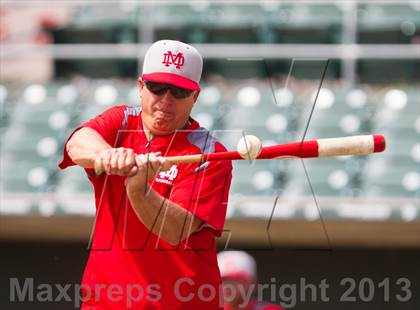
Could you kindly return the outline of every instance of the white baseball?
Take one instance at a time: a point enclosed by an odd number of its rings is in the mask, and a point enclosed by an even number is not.
[[[252,160],[256,159],[260,153],[261,152],[262,144],[259,138],[253,135],[246,135],[239,140],[237,146],[237,151],[240,155],[241,157],[245,159]]]

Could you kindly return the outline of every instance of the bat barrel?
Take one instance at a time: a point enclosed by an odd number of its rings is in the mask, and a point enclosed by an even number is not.
[[[263,147],[257,159],[292,158],[308,158],[325,157],[349,155],[366,155],[371,153],[384,151],[385,147],[385,138],[381,135],[363,135],[357,136],[334,138],[295,142],[271,146]],[[199,162],[225,160],[244,160],[235,150],[230,152],[226,152],[192,155],[167,158],[174,162]]]
[[[339,138],[321,139],[317,140],[318,146],[318,157],[329,157],[333,156],[354,155],[365,155],[377,152],[382,152],[385,148],[385,138],[381,135],[363,135],[359,136],[355,136]]]

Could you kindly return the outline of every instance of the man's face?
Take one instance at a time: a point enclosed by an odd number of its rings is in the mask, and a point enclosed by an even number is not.
[[[182,129],[186,124],[194,104],[198,96],[198,91],[194,91],[191,95],[185,98],[178,99],[173,96],[170,91],[166,91],[162,96],[154,93],[147,88],[144,81],[140,81],[140,90],[142,97],[142,117],[145,127],[154,135],[165,135],[173,133],[177,129]]]

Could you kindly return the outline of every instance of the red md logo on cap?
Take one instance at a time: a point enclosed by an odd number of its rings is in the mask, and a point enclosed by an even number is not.
[[[163,58],[162,64],[165,64],[165,66],[170,67],[168,66],[172,64],[175,65],[177,69],[181,69],[179,68],[184,65],[184,61],[185,61],[184,57],[182,53],[179,53],[175,55],[170,51],[167,51],[164,55],[164,60]]]

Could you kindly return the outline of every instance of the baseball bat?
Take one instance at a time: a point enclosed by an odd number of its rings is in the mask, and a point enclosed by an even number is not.
[[[261,152],[256,159],[276,159],[299,158],[309,158],[328,157],[350,155],[365,155],[384,151],[386,143],[383,135],[360,135],[356,136],[320,139],[298,142],[294,142],[264,147],[261,148]],[[172,163],[188,163],[227,160],[245,160],[237,151],[226,152],[173,156],[166,157],[166,159]],[[95,171],[98,175],[105,171],[101,161],[95,161]]]

